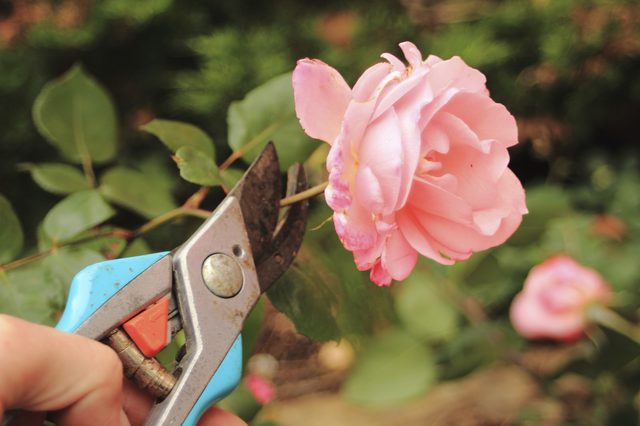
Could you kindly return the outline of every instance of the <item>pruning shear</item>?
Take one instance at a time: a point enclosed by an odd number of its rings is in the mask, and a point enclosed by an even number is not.
[[[107,261],[88,266],[77,274],[71,284],[68,303],[56,328],[108,343],[119,353],[126,375],[158,398],[144,425],[195,425],[204,410],[232,391],[241,379],[242,347],[240,332],[245,319],[262,294],[287,270],[301,245],[306,224],[309,203],[305,201],[280,209],[281,177],[275,148],[270,142],[242,178],[212,214],[184,244],[173,251]],[[184,357],[180,359],[173,374],[168,372],[153,358],[181,328],[186,338]],[[306,179],[301,165],[294,165],[288,170],[287,194],[292,195],[306,189]]]

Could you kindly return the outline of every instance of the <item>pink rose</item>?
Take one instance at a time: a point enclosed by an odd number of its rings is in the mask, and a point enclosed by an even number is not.
[[[611,294],[609,287],[600,275],[592,269],[583,266],[567,256],[556,256],[534,267],[530,272],[525,281],[523,291],[516,296],[511,307],[510,315],[513,326],[520,334],[528,338],[547,338],[565,341],[571,341],[581,337],[587,325],[586,316],[586,310],[592,304],[599,303],[606,304],[610,300]]]
[[[245,384],[256,401],[261,404],[264,405],[274,400],[276,395],[276,390],[273,384],[268,380],[256,374],[249,373],[244,380]]]
[[[334,211],[334,226],[345,248],[353,252],[357,267],[361,270],[371,269],[370,279],[378,285],[389,285],[392,281],[405,279],[415,266],[418,253],[445,265],[466,259],[474,252],[501,244],[515,231],[527,211],[523,189],[518,179],[508,168],[509,156],[507,148],[518,143],[516,121],[503,105],[496,103],[489,97],[483,74],[467,65],[457,56],[445,61],[432,55],[423,61],[420,52],[411,42],[399,44],[410,65],[387,53],[381,56],[387,60],[368,68],[351,90],[338,71],[318,60],[306,59],[298,61],[293,76],[296,113],[308,136],[326,141],[331,147],[327,162],[329,185],[325,192],[326,201]]]

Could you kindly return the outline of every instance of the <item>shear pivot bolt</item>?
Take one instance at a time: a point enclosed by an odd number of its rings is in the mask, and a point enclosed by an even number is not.
[[[236,260],[230,256],[220,253],[216,253],[205,259],[202,269],[202,273],[204,281],[209,290],[217,296],[225,298],[229,298],[238,294],[242,287],[243,281],[242,271]]]

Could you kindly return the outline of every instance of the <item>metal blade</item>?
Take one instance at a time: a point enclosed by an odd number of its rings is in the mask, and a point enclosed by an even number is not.
[[[264,259],[256,264],[261,289],[263,293],[287,270],[299,250],[302,243],[305,231],[308,213],[308,200],[303,200],[285,208],[284,215],[273,238],[270,251]],[[287,191],[286,195],[290,196],[305,190],[307,186],[304,170],[300,164],[295,164],[288,169]]]
[[[228,195],[238,197],[252,250],[255,264],[259,264],[264,257],[268,255],[278,217],[280,196],[281,196],[281,179],[277,154],[273,143],[269,141],[262,152],[249,168],[242,179],[232,190]]]

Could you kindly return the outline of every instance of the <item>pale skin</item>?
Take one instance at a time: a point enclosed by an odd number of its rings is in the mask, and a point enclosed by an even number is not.
[[[14,317],[0,314],[0,420],[5,410],[20,410],[25,411],[12,423],[26,426],[41,425],[46,413],[48,418],[61,426],[80,426],[84,425],[109,426],[116,425],[125,426],[142,424],[153,403],[149,397],[122,377],[122,364],[113,350],[98,342],[43,326],[27,322]],[[214,407],[206,411],[197,426],[246,426],[245,422],[232,414]]]

